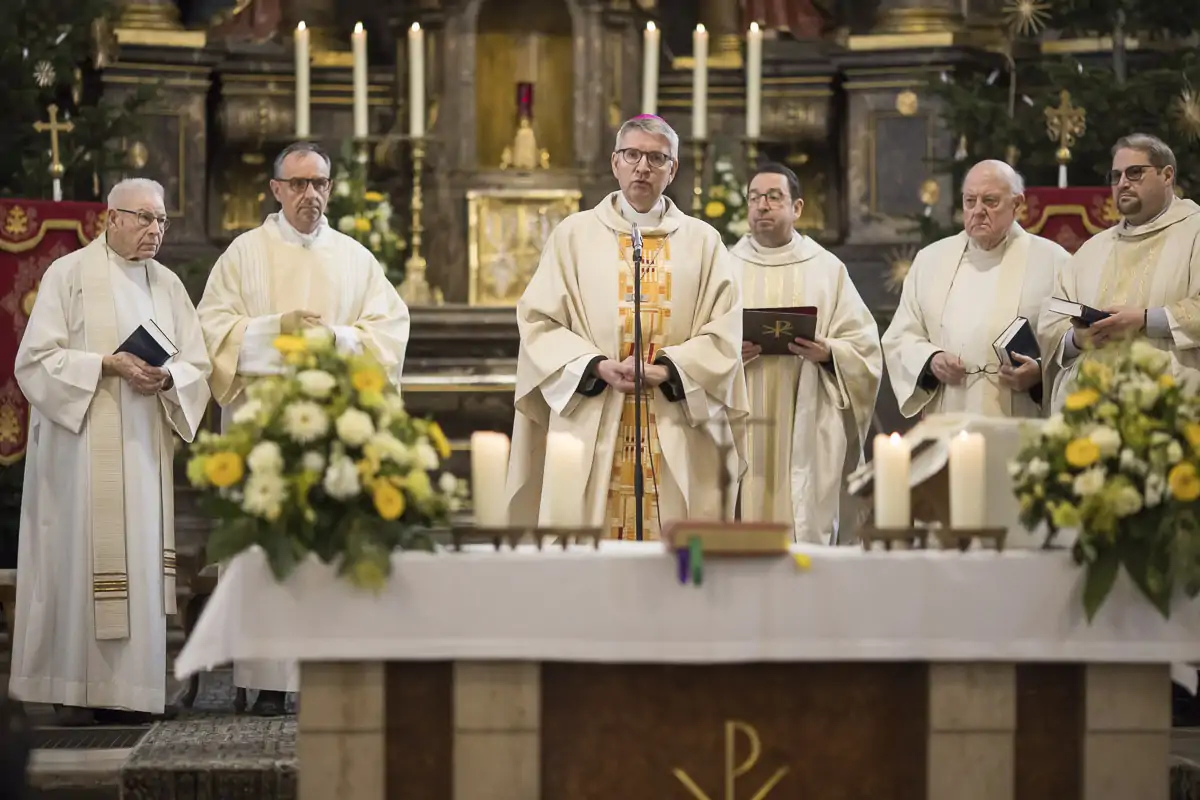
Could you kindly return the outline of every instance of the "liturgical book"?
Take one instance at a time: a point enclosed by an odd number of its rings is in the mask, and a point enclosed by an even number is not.
[[[157,324],[152,320],[147,320],[146,324],[140,326],[117,348],[116,353],[128,353],[139,358],[151,366],[160,367],[177,354],[178,350]]]
[[[993,349],[1000,363],[1005,366],[1014,367],[1021,366],[1012,354],[1017,353],[1035,360],[1041,357],[1039,344],[1028,319],[1018,316],[993,343]]]
[[[743,339],[761,347],[763,355],[790,355],[787,345],[794,342],[795,338],[814,340],[816,336],[817,318],[817,308],[811,306],[794,307],[743,309]]]
[[[1112,315],[1108,313],[1083,304],[1054,297],[1049,301],[1048,308],[1050,312],[1070,317],[1073,321],[1086,327],[1090,326],[1095,323]]]

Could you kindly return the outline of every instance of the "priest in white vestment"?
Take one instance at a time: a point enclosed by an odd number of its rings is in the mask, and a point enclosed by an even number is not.
[[[516,411],[508,477],[509,517],[514,524],[570,524],[557,516],[565,502],[584,525],[602,527],[608,537],[622,539],[659,538],[662,523],[685,518],[721,519],[731,513],[736,484],[744,469],[744,419],[748,410],[739,352],[742,337],[741,306],[734,265],[715,229],[686,215],[662,193],[678,169],[678,136],[662,119],[647,115],[627,121],[619,130],[610,163],[620,188],[591,209],[567,217],[548,237],[538,267],[517,306],[520,341],[515,399]],[[642,419],[645,494],[641,527],[637,523],[634,489],[635,443],[634,358],[644,363],[645,390]],[[642,352],[634,353],[633,226],[642,233]]]
[[[15,377],[32,408],[20,522],[16,623],[12,647],[11,695],[24,701],[57,704],[65,724],[135,722],[166,711],[166,616],[176,613],[173,462],[175,436],[192,441],[209,403],[209,361],[196,312],[179,277],[154,259],[169,224],[161,185],[136,178],[116,185],[110,193],[106,233],[86,247],[54,261],[45,273],[15,360]],[[138,328],[156,328],[165,336],[162,349],[179,351],[159,368],[128,352],[116,352]]]
[[[222,405],[222,426],[228,425],[244,401],[247,381],[282,372],[283,362],[273,343],[279,335],[321,325],[331,330],[342,352],[366,350],[378,359],[398,389],[411,324],[409,311],[373,254],[352,238],[330,227],[324,215],[331,189],[331,161],[315,144],[303,142],[287,146],[275,161],[271,189],[282,210],[269,216],[262,226],[238,237],[214,265],[198,310],[213,367],[211,384],[214,398]],[[295,662],[255,661],[234,664],[235,687],[260,690],[253,711],[264,716],[284,712],[284,692],[298,690],[298,672]]]
[[[860,466],[883,370],[883,361],[877,324],[850,279],[845,265],[825,248],[794,230],[803,207],[798,178],[792,170],[780,164],[763,164],[748,186],[750,232],[731,249],[740,264],[742,300],[745,308],[780,308],[810,306],[817,308],[817,335],[814,341],[797,338],[787,346],[793,355],[762,355],[760,346],[744,340],[742,353],[753,421],[748,432],[748,471],[741,485],[741,519],[789,523],[797,541],[829,543],[838,539],[845,476]]]
[[[1052,342],[1052,356],[1057,372],[1054,388],[1054,408],[1060,408],[1081,360],[1081,352],[1122,337],[1137,336],[1170,354],[1173,374],[1179,381],[1200,382],[1200,204],[1175,196],[1176,157],[1163,141],[1146,134],[1134,134],[1120,139],[1113,149],[1112,168],[1108,176],[1115,204],[1122,215],[1120,222],[1086,241],[1064,268],[1053,293],[1058,297],[1110,312],[1111,316],[1088,327],[1074,326],[1069,318],[1047,312],[1042,319],[1043,336]]]
[[[1039,338],[1040,360],[1015,354],[1016,367],[1002,366],[992,345],[1017,317],[1023,317],[1036,335],[1042,309],[1053,288],[1056,274],[1070,255],[1056,243],[1025,232],[1015,220],[1023,200],[1024,180],[1006,162],[990,160],[974,165],[964,180],[962,196],[964,232],[928,245],[918,253],[904,281],[897,311],[882,340],[888,375],[903,416],[958,412],[1018,418],[1042,416],[1048,391],[1043,391],[1052,344]]]

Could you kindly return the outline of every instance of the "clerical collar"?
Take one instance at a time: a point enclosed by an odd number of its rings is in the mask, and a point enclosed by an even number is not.
[[[289,223],[282,212],[277,212],[272,215],[275,219],[284,240],[292,244],[297,244],[306,248],[310,248],[322,234],[327,224],[326,216],[322,215],[313,232],[309,234],[302,233]]]
[[[749,237],[751,246],[759,255],[766,256],[771,256],[782,255],[793,249],[799,234],[793,233],[792,239],[784,245],[777,247],[770,247],[762,244],[755,239],[752,235]]]
[[[660,196],[649,212],[643,213],[636,210],[627,200],[622,192],[617,192],[617,198],[618,210],[622,217],[629,222],[645,228],[656,228],[660,226],[666,211],[666,200]]]
[[[1166,213],[1170,208],[1175,198],[1174,193],[1168,195],[1168,200],[1163,209],[1151,219],[1138,225],[1133,225],[1126,219],[1122,219],[1122,230],[1127,233],[1132,232],[1136,232],[1154,223]]]

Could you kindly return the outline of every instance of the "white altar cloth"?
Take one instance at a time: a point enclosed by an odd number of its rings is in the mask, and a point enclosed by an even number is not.
[[[233,559],[175,665],[178,678],[241,659],[358,660],[503,660],[677,663],[891,660],[1169,663],[1200,661],[1200,602],[1179,601],[1169,620],[1163,620],[1123,573],[1093,624],[1086,622],[1081,603],[1082,572],[1065,552],[863,551],[859,548],[794,547],[811,558],[811,568],[802,571],[791,558],[706,558],[702,586],[679,584],[676,561],[657,543],[605,542],[598,553],[589,547],[504,550],[477,547],[462,553],[397,553],[390,582],[378,595],[355,589],[315,559],[303,565],[284,583],[276,583],[260,550],[248,551]]]

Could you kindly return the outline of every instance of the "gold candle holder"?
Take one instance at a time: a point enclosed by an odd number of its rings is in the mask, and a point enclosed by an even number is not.
[[[694,216],[700,216],[703,204],[703,188],[706,148],[706,140],[698,139],[693,141],[694,174],[692,211]]]
[[[423,206],[422,177],[426,148],[426,141],[424,137],[413,137],[411,141],[412,153],[413,177],[411,203],[410,254],[405,263],[405,276],[398,289],[405,302],[410,306],[435,305],[442,305],[443,299],[441,290],[432,288],[426,278],[427,262],[421,254],[422,235],[423,231],[422,216]]]

